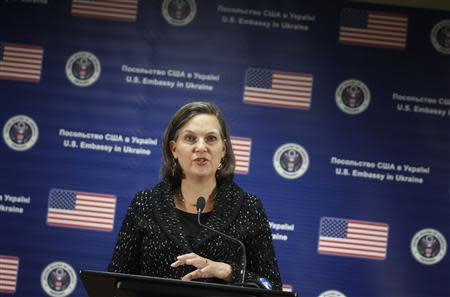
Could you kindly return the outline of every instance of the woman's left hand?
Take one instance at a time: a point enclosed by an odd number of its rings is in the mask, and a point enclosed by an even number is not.
[[[178,256],[176,261],[170,265],[173,267],[177,267],[183,265],[191,265],[196,267],[197,269],[189,273],[182,277],[182,280],[192,280],[200,278],[216,278],[221,279],[227,282],[231,282],[232,273],[232,269],[230,265],[226,263],[213,261],[206,258],[200,256],[194,253],[189,253],[182,255]]]

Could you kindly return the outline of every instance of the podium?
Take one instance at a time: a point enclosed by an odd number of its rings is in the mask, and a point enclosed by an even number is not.
[[[297,297],[297,294],[288,292],[270,290],[229,285],[190,281],[135,275],[87,270],[80,270],[80,276],[89,297]]]

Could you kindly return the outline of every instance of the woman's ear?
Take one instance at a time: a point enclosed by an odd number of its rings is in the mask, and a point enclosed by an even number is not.
[[[226,154],[226,150],[227,146],[226,147],[226,142],[224,141],[222,145],[223,145],[222,152],[221,160],[222,159],[224,158]]]
[[[172,139],[169,143],[170,149],[172,153],[172,155],[175,159],[177,158],[176,153],[176,142],[173,140]]]

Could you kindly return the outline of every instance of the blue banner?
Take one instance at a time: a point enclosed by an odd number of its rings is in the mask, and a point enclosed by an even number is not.
[[[369,296],[450,296],[448,242],[450,234],[450,12],[340,1],[172,0],[126,0],[104,1],[70,0],[4,0],[0,2],[0,77],[1,100],[0,121],[2,129],[0,195],[0,294],[7,296],[87,296],[76,271],[81,269],[106,270],[122,220],[135,193],[158,183],[162,157],[161,146],[163,132],[174,111],[189,101],[212,101],[223,111],[229,124],[233,149],[237,157],[236,183],[260,198],[269,217],[284,289],[306,297]]]

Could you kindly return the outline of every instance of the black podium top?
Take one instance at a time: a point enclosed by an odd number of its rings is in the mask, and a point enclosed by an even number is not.
[[[186,281],[137,275],[122,274],[118,273],[82,270],[80,276],[85,287],[89,297],[296,297],[297,294],[288,292],[267,290],[266,289],[252,288],[230,285],[219,284],[191,281]]]

